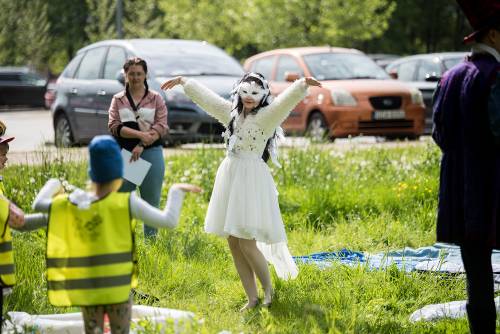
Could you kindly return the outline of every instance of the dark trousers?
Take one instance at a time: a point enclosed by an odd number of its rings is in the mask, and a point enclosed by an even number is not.
[[[461,245],[461,254],[467,278],[467,284],[468,300],[466,306],[470,329],[472,334],[495,333],[496,323],[496,310],[494,300],[494,286],[491,259],[492,249],[487,247],[474,244],[476,245]]]

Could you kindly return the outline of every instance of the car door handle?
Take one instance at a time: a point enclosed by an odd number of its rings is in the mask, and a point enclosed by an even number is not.
[[[70,91],[71,94],[77,94],[78,93],[78,89],[74,88],[71,88]]]
[[[104,90],[98,90],[97,93],[97,95],[102,96],[106,95],[106,91]]]

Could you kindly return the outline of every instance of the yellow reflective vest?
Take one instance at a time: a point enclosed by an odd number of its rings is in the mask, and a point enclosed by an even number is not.
[[[0,179],[0,195],[3,195],[0,199],[0,270],[0,286],[5,287],[12,286],[16,283],[14,271],[15,271],[12,247],[12,238],[10,228],[8,224],[9,214],[9,206],[10,202],[3,196],[5,191],[2,181]]]
[[[52,199],[47,232],[47,269],[48,295],[50,303],[56,306],[91,306],[128,302],[131,288],[137,286],[136,271],[135,238],[135,222],[130,215],[129,204],[130,193],[111,192],[107,196],[91,203],[89,209],[80,209],[70,201],[67,194],[59,195]]]

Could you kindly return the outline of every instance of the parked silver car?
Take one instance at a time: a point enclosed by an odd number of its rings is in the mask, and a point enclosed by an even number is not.
[[[66,67],[58,79],[55,86],[56,98],[51,107],[56,146],[69,146],[88,143],[95,135],[108,133],[108,110],[113,95],[124,89],[122,66],[127,58],[137,56],[145,59],[148,65],[148,84],[150,88],[161,93],[168,107],[168,123],[170,130],[167,142],[184,142],[220,140],[223,129],[219,123],[191,101],[180,89],[167,92],[161,91],[160,85],[169,78],[181,75],[187,77],[193,76],[220,95],[228,98],[233,85],[244,73],[240,64],[221,49],[206,42],[197,41],[159,39],[132,39],[130,40],[108,40],[95,43],[81,49]]]
[[[405,82],[411,86],[419,89],[422,93],[426,109],[426,113],[424,133],[430,134],[432,130],[432,97],[437,84],[443,73],[463,60],[468,53],[466,52],[448,52],[444,53],[436,53],[416,55],[400,58],[386,66],[385,70],[394,78]]]

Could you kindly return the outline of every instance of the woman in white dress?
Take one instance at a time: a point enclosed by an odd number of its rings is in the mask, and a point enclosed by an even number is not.
[[[236,268],[249,301],[241,310],[253,308],[258,305],[258,294],[255,278],[255,274],[261,283],[264,293],[263,306],[270,306],[272,298],[272,286],[269,269],[266,260],[274,266],[278,276],[284,279],[297,277],[298,270],[287,246],[287,239],[279,207],[276,186],[266,162],[270,156],[275,161],[277,129],[291,111],[306,95],[308,86],[320,86],[319,81],[309,77],[298,80],[272,101],[267,81],[259,73],[246,73],[233,91],[232,102],[224,99],[192,78],[177,77],[165,82],[161,88],[165,90],[170,89],[179,84],[183,86],[185,93],[204,110],[219,120],[226,128],[225,134],[227,149],[227,155],[218,169],[205,221],[205,231],[227,238]]]

